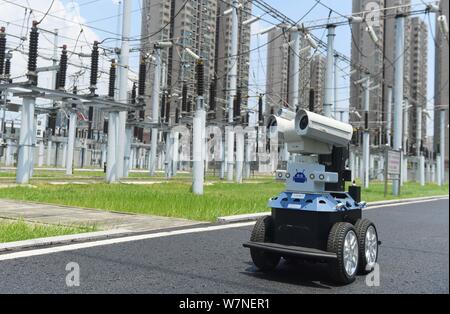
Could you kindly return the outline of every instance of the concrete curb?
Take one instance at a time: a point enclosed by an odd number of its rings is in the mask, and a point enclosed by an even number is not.
[[[133,232],[127,229],[114,229],[114,230],[94,232],[60,236],[34,239],[21,241],[12,242],[4,243],[0,243],[0,253],[17,250],[21,250],[29,248],[33,248],[52,245],[59,244],[65,244],[82,241],[89,241],[105,239],[115,236],[131,234]]]
[[[216,222],[224,224],[241,222],[250,221],[255,221],[259,218],[263,216],[270,215],[272,212],[263,212],[259,213],[247,214],[228,216],[218,217]],[[368,203],[368,209],[372,206],[386,205],[393,204],[400,204],[414,201],[418,201],[435,200],[444,199],[450,197],[447,195],[438,195],[436,196],[424,197],[404,199],[392,200],[381,201]]]

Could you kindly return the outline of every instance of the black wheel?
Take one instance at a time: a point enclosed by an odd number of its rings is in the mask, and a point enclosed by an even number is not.
[[[366,274],[371,272],[374,268],[377,261],[378,255],[378,238],[377,231],[375,226],[370,220],[366,219],[359,219],[355,225],[355,229],[357,234],[359,245],[359,264],[358,268],[360,274]]]
[[[359,251],[357,234],[352,224],[344,222],[340,222],[333,225],[328,237],[327,250],[330,252],[336,253],[338,259],[330,263],[330,274],[336,283],[343,284],[349,284],[355,280],[358,268],[358,257]]]
[[[273,220],[271,216],[265,216],[258,219],[253,229],[250,240],[254,242],[272,242],[273,238]],[[267,272],[275,269],[278,264],[280,260],[281,256],[271,253],[260,250],[254,249],[250,249],[250,253],[253,261],[257,268],[258,268],[262,271]]]

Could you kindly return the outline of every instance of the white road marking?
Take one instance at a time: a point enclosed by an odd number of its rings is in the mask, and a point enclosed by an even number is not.
[[[254,225],[255,221],[250,222],[246,222],[204,227],[162,232],[142,235],[130,236],[119,238],[103,240],[91,242],[67,245],[19,252],[4,254],[0,255],[0,261],[36,256],[56,253],[76,250],[94,247],[116,244],[136,241],[156,238],[179,235],[221,230],[244,227]],[[448,197],[444,197],[431,200],[424,200],[414,201],[396,204],[392,204],[380,205],[366,208],[365,210],[388,207],[394,207],[440,200],[448,199]]]
[[[387,204],[372,206],[366,207],[368,208],[363,209],[363,211],[380,208],[389,207],[394,207],[406,205],[421,203],[427,202],[436,201],[447,199],[450,197],[446,196],[444,197],[439,197],[441,198],[422,200],[412,201],[394,204]]]
[[[17,252],[0,255],[0,261],[22,258],[57,253],[62,252],[82,249],[100,246],[130,242],[149,239],[171,236],[204,232],[220,230],[250,226],[255,224],[254,220],[253,222],[238,223],[232,224],[214,226],[170,231],[148,234],[124,237],[120,238],[110,239],[91,242],[67,245],[26,251]]]

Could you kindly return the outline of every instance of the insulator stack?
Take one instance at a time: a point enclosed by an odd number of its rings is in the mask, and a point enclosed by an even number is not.
[[[104,120],[103,127],[103,133],[107,135],[108,133],[108,120]]]
[[[93,132],[92,127],[94,115],[94,107],[90,106],[88,109],[88,138],[91,139],[93,138]]]
[[[10,75],[11,67],[11,61],[8,57],[5,62],[4,72],[4,76],[7,77],[11,76]]]
[[[165,118],[165,122],[168,123],[170,122],[170,113],[171,105],[170,100],[166,102],[165,111],[166,109]]]
[[[91,64],[90,83],[90,87],[91,93],[94,93],[96,89],[98,73],[99,55],[98,47],[98,43],[99,42],[95,41],[93,47],[91,57]]]
[[[115,90],[116,72],[116,64],[114,58],[111,62],[110,72],[109,79],[109,91],[108,96],[112,98],[114,98]]]
[[[144,96],[145,94],[145,89],[146,71],[146,63],[144,58],[142,58],[139,69],[139,74],[138,91],[138,95],[140,96]]]
[[[236,96],[235,96],[233,104],[234,104],[233,108],[234,114],[235,119],[239,118],[241,115],[241,105],[242,99],[241,92],[242,91],[238,90]]]
[[[162,122],[165,118],[166,108],[166,94],[164,91],[161,98],[161,105],[160,112],[161,120]]]
[[[136,83],[133,83],[133,86],[131,92],[131,104],[135,105],[136,103],[137,92],[137,88]],[[130,120],[134,121],[136,118],[136,111],[134,110],[128,112],[128,120]]]
[[[74,86],[73,89],[73,94],[76,95],[77,95],[78,91],[77,86]],[[75,108],[76,106],[76,105],[74,102],[72,105],[72,108]]]
[[[1,77],[4,73],[5,62],[6,50],[6,38],[5,29],[6,28],[2,27],[0,29],[0,75]]]
[[[48,128],[50,129],[51,133],[53,136],[55,135],[56,127],[57,113],[55,112],[51,112],[53,113],[50,113],[48,124]]]
[[[59,71],[57,71],[56,74],[55,83],[55,87],[54,85],[55,90],[59,89]]]
[[[202,59],[198,60],[196,65],[197,83],[197,95],[199,96],[203,96],[204,94],[204,63]]]
[[[192,111],[192,101],[190,98],[187,103],[187,108],[186,112],[189,113]]]
[[[258,101],[258,119],[259,125],[262,125],[264,119],[263,116],[263,99],[262,95],[260,95]]]
[[[218,79],[214,78],[211,83],[210,86],[210,96],[209,105],[210,111],[215,111],[216,109],[216,104],[217,86],[217,80]]]
[[[136,96],[137,98],[136,90],[137,88],[136,83],[133,83],[133,85],[131,93],[131,102],[132,104],[136,104]]]
[[[64,90],[65,88],[66,81],[67,65],[68,61],[67,50],[67,46],[63,44],[63,48],[62,53],[60,58],[60,62],[58,74],[57,78],[58,84],[58,89],[60,89]]]
[[[38,22],[37,21],[33,21],[33,25],[30,34],[30,36],[28,62],[28,73],[27,75],[29,80],[31,84],[36,85],[37,85],[37,72],[36,74],[37,65],[38,47],[39,35],[37,26]]]
[[[175,123],[178,124],[179,124],[180,120],[180,110],[177,106],[175,114]]]
[[[183,84],[182,91],[182,112],[187,112],[187,97],[188,91],[187,86],[184,82]]]

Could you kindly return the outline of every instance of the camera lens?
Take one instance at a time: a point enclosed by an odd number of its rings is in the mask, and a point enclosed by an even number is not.
[[[305,117],[304,115],[300,121],[299,126],[301,130],[302,130],[306,129],[309,123],[309,120],[307,115],[305,115]]]

